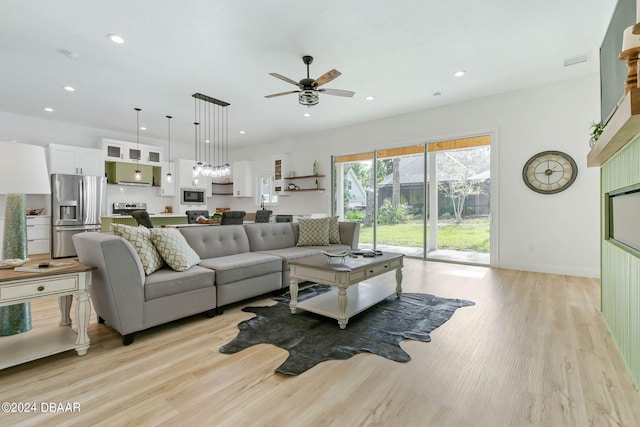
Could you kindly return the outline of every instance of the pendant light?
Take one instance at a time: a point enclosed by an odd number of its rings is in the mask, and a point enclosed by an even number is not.
[[[170,146],[171,148],[170,141],[170,121],[173,117],[169,115],[167,115],[168,123],[168,155],[167,162],[168,170],[166,175],[166,179],[168,183],[172,183],[171,164],[170,166],[171,159],[171,155]]]
[[[140,130],[139,121],[139,112],[142,110],[139,108],[133,108],[136,112],[137,117],[136,134],[136,149],[138,153],[136,157],[136,167],[135,174],[134,176],[136,181],[140,181],[142,177],[142,174],[139,167],[140,154],[139,143],[139,128]]]
[[[226,108],[231,104],[202,94],[197,93],[192,95],[194,99],[194,125],[196,125],[196,132],[194,140],[196,164],[193,168],[193,179],[200,177],[223,178],[230,176],[230,167],[228,163],[228,116]],[[200,123],[204,124],[204,129],[198,127]],[[204,138],[201,136],[204,131]],[[213,165],[211,161],[213,156]]]

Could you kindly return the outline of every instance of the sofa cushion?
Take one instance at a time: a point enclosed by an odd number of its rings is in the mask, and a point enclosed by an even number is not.
[[[186,271],[180,272],[168,268],[164,268],[157,271],[152,275],[146,277],[144,288],[144,297],[146,302],[154,299],[214,286],[215,276],[215,272],[209,269],[195,266]]]
[[[226,225],[222,226],[186,227],[177,229],[182,234],[191,248],[197,253],[200,259],[204,259],[244,253],[251,251],[246,231],[242,225]]]
[[[265,254],[277,256],[282,259],[282,271],[289,271],[289,261],[291,260],[300,258],[308,256],[320,254],[322,249],[318,247],[314,247],[310,246],[306,247],[293,247],[266,251],[260,252]]]
[[[217,286],[222,286],[242,280],[265,275],[272,273],[277,273],[282,271],[282,262],[281,258],[271,255],[251,252],[246,253],[205,259],[201,261],[200,266],[212,269],[216,271],[215,282]]]
[[[296,246],[327,245],[329,245],[329,217],[323,218],[302,218],[298,220],[299,226],[299,234]]]
[[[252,252],[293,247],[296,245],[296,240],[291,223],[257,223],[253,224],[245,224],[244,226],[249,242],[250,248]]]
[[[163,259],[150,239],[150,231],[148,228],[141,226],[136,227],[122,224],[111,224],[111,230],[117,235],[131,243],[139,257],[142,264],[145,275],[148,275],[160,269],[164,264]]]
[[[181,233],[177,229],[169,228],[150,228],[151,240],[164,260],[173,270],[180,271],[185,271],[200,262],[200,258],[196,252],[190,247]]]

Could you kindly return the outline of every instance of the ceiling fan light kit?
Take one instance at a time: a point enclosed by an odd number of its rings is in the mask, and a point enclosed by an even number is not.
[[[310,90],[304,90],[299,93],[299,102],[301,105],[305,105],[309,107],[310,107],[319,103],[319,96],[316,91]]]
[[[299,90],[278,93],[265,96],[265,98],[271,98],[289,94],[298,93],[298,99],[300,104],[309,107],[319,104],[319,94],[322,93],[330,95],[347,97],[351,97],[356,93],[351,91],[336,89],[317,89],[321,86],[333,80],[342,74],[338,71],[334,69],[327,72],[315,80],[309,77],[309,66],[313,61],[313,56],[304,55],[302,59],[307,68],[307,77],[302,79],[298,82],[277,73],[270,73],[272,76],[299,87]]]

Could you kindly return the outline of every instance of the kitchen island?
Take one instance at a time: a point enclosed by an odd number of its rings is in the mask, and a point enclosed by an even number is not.
[[[157,214],[150,214],[149,216],[154,227],[160,227],[173,224],[187,224],[187,217],[185,214],[175,213],[161,213]],[[102,221],[101,230],[104,231],[110,231],[110,224],[120,224],[136,226],[138,222],[130,215],[123,215],[117,214],[115,215],[108,215],[100,217]]]

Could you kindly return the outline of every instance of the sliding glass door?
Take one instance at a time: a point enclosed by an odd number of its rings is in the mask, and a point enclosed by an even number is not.
[[[334,157],[334,210],[343,220],[360,222],[360,248],[392,251],[415,257],[438,260],[479,264],[489,264],[490,231],[490,136],[482,136],[364,153]]]
[[[428,226],[429,232],[426,258],[430,259],[488,265],[490,260],[490,140],[488,136],[443,141],[427,145],[429,194],[428,205],[431,213]]]

